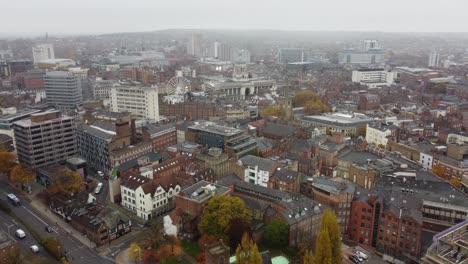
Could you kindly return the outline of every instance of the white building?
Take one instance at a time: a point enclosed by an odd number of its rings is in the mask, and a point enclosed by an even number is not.
[[[385,148],[388,142],[388,138],[387,137],[391,135],[391,130],[389,126],[385,124],[377,123],[368,123],[366,129],[366,140],[368,144],[372,144],[378,146],[382,146]]]
[[[130,112],[135,115],[141,119],[145,119],[157,121],[159,120],[159,112],[158,91],[157,87],[126,86],[119,86],[117,87],[112,87],[110,93],[110,108],[112,112]]]
[[[234,49],[233,56],[233,62],[239,64],[247,64],[251,62],[251,54],[249,50],[245,49]]]
[[[52,44],[38,44],[32,48],[33,58],[34,63],[39,63],[37,62],[43,61],[49,59],[55,59],[55,57],[54,48]]]
[[[368,86],[370,88],[375,88],[385,86],[390,86],[393,84],[397,74],[396,72],[387,71],[383,69],[360,69],[352,71],[352,80],[353,82]]]
[[[277,167],[275,162],[271,160],[258,157],[253,155],[249,155],[239,159],[238,164],[245,168],[244,173],[244,182],[248,182],[265,187],[268,187],[268,183],[271,175],[275,170],[276,166]]]
[[[75,76],[79,76],[82,80],[87,79],[88,75],[88,71],[89,69],[78,67],[74,67],[72,68],[68,68],[68,71],[73,73]]]
[[[94,99],[108,99],[110,96],[110,92],[112,87],[118,87],[119,83],[117,81],[113,80],[102,80],[102,78],[95,78],[97,79],[89,83],[92,89],[93,93]]]
[[[429,154],[431,153],[420,152],[420,157],[419,162],[422,166],[424,168],[428,170],[430,170],[433,166],[434,158],[433,160],[433,155]]]
[[[440,55],[438,51],[434,50],[435,51],[431,51],[429,55],[428,67],[438,67],[439,65],[440,59]]]
[[[154,215],[158,215],[166,212],[170,210],[174,207],[174,196],[180,192],[181,186],[177,184],[164,186],[157,180],[153,180],[142,176],[138,174],[126,174],[121,177],[121,206],[137,214],[137,216],[145,220],[151,219]]]
[[[10,50],[0,50],[0,59],[3,60],[12,59],[13,57],[13,52]]]

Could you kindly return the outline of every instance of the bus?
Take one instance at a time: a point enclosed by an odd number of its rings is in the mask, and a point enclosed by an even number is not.
[[[13,205],[18,206],[22,203],[21,202],[20,199],[15,196],[15,195],[11,193],[7,195],[8,199]]]

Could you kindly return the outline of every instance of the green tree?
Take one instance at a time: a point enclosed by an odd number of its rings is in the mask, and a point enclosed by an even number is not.
[[[310,250],[308,250],[305,254],[303,260],[303,264],[313,264],[317,263],[315,261],[315,257],[312,251]]]
[[[336,264],[333,261],[332,251],[331,244],[327,229],[321,229],[317,238],[315,254],[315,259],[316,263],[325,264]],[[340,256],[341,258],[341,253]]]
[[[132,243],[131,243],[129,248],[128,249],[128,253],[131,259],[134,260],[135,263],[139,263],[141,260],[142,251],[141,247],[136,243],[134,242]]]
[[[224,196],[218,196],[209,200],[204,210],[200,221],[198,227],[201,233],[216,237],[218,239],[222,239],[227,240],[227,236],[230,220],[236,218],[242,222],[247,223],[250,221],[251,211],[246,206],[243,200],[238,197]]]
[[[0,173],[10,173],[13,168],[13,167],[17,165],[16,161],[16,157],[14,153],[8,152],[0,152]]]
[[[261,111],[261,116],[263,117],[267,117],[272,116],[281,117],[285,116],[285,110],[282,108],[278,106],[270,106]]]
[[[270,223],[269,222],[265,229],[264,238],[265,241],[269,246],[278,248],[287,247],[288,245],[289,232],[289,228],[287,224],[286,224],[282,221],[277,219],[273,219]]]
[[[66,168],[61,171],[62,175],[63,173],[63,178],[62,182],[58,184],[58,186],[59,190],[69,195],[72,195],[81,191],[82,189],[83,178],[82,177],[78,172],[73,171],[68,168]]]
[[[235,264],[262,264],[263,262],[262,258],[260,254],[257,246],[255,242],[249,237],[247,233],[244,233],[241,243],[237,246],[235,254],[236,258]]]
[[[337,264],[342,264],[341,243],[341,236],[340,227],[337,220],[336,215],[330,210],[328,209],[323,212],[320,228],[320,231],[324,230],[327,234],[330,242],[330,246],[332,251],[332,263]]]

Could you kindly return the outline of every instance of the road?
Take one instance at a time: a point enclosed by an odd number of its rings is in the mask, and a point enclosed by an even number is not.
[[[68,233],[68,231],[57,225],[47,218],[38,212],[27,203],[12,187],[6,184],[2,184],[0,188],[0,199],[6,201],[6,193],[15,193],[22,200],[22,204],[19,206],[15,206],[11,205],[12,212],[19,218],[26,222],[27,221],[28,226],[34,230],[43,237],[54,237],[61,241],[64,246],[64,249],[67,257],[71,263],[83,263],[100,264],[115,263],[111,259],[99,256],[97,252],[85,245]],[[28,247],[33,243],[38,245],[37,241],[31,240],[32,238],[27,229],[23,229],[27,234],[27,238],[22,243],[28,244]],[[48,234],[45,230],[46,225],[52,226],[54,232]],[[1,219],[3,222],[12,223],[10,216],[4,214],[5,219]],[[13,234],[15,227],[11,227],[9,231]],[[2,224],[2,228],[7,228],[6,224]]]

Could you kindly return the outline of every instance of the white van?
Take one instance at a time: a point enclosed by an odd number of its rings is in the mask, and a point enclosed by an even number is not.
[[[19,229],[15,231],[15,236],[21,239],[26,237],[26,236],[25,232],[21,229]]]

